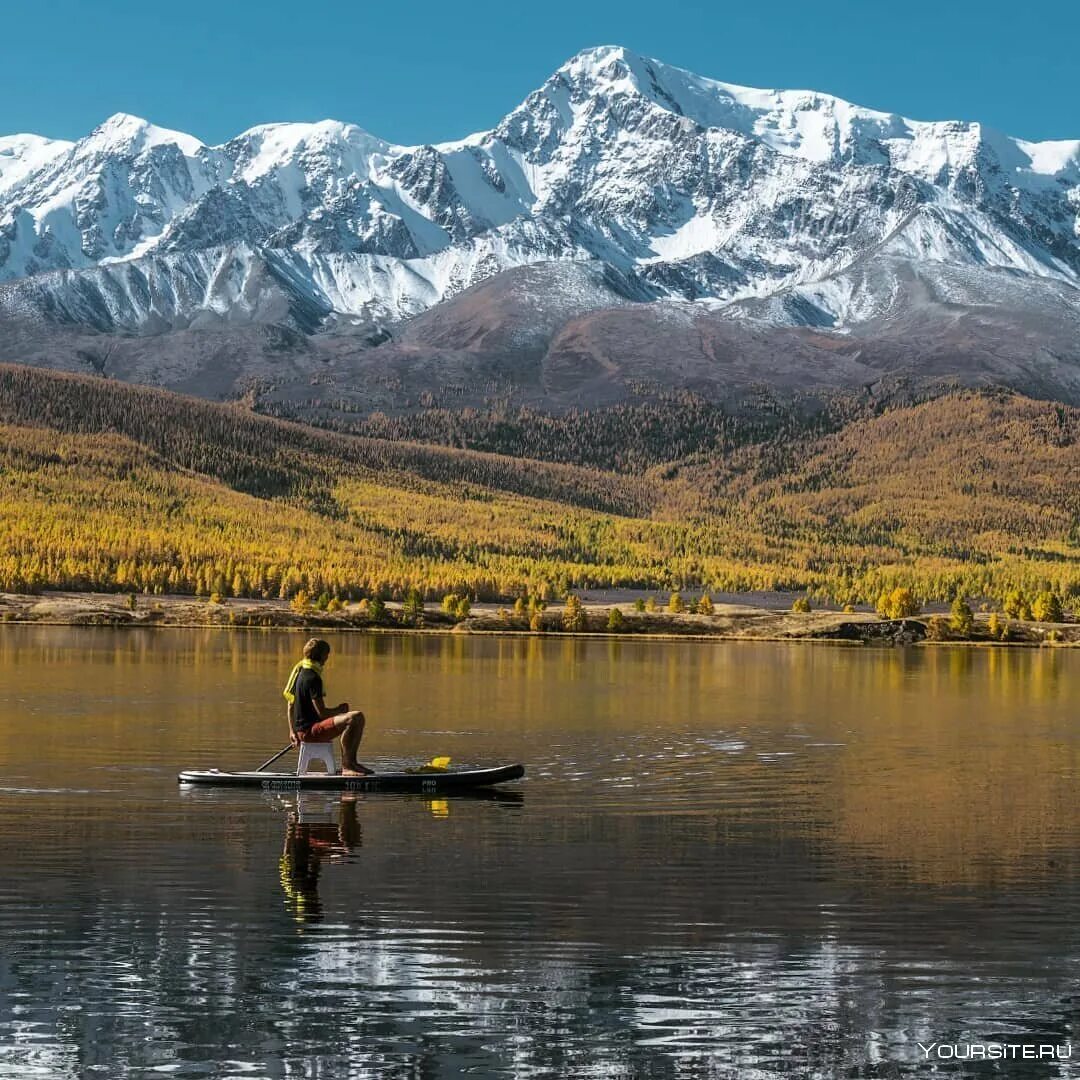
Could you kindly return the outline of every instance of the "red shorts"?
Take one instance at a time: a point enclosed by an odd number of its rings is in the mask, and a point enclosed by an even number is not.
[[[297,735],[300,742],[319,743],[332,742],[340,733],[336,725],[336,717],[318,721],[305,730],[297,730]]]

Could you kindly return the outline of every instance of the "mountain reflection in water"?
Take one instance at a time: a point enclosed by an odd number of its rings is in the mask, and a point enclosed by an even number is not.
[[[0,704],[20,721],[0,731],[0,1076],[349,1076],[369,1074],[441,1076],[886,1076],[928,1073],[917,1042],[1072,1041],[1076,1034],[1080,826],[1075,699],[1080,653],[1051,650],[877,650],[805,646],[340,636],[326,681],[370,715],[367,753],[379,768],[451,754],[456,764],[526,760],[530,773],[520,789],[473,798],[378,795],[269,797],[258,791],[178,791],[179,766],[248,767],[280,744],[279,684],[297,645],[290,635],[5,628],[0,637]],[[1066,1076],[1070,1063],[1009,1062],[1007,1076]]]

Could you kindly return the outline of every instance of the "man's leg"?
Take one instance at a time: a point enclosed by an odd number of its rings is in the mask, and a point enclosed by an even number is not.
[[[339,725],[344,725],[340,735],[342,752],[342,773],[350,773],[367,774],[372,771],[359,763],[356,756],[358,748],[364,732],[366,720],[362,712],[357,710],[344,714],[336,719]]]

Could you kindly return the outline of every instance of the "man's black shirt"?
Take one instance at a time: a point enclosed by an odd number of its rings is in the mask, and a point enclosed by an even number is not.
[[[314,705],[314,699],[323,697],[324,691],[321,677],[318,672],[309,668],[302,668],[297,675],[293,689],[295,699],[292,705],[292,723],[297,730],[305,731],[321,719]]]

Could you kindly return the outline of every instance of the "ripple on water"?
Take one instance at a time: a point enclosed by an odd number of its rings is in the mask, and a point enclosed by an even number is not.
[[[0,810],[0,1077],[390,1075],[753,1077],[927,1075],[912,1047],[956,1034],[1069,1036],[1080,955],[1080,834],[1068,656],[1055,676],[1039,657],[969,658],[972,669],[954,673],[945,655],[753,648],[596,649],[593,642],[464,643],[416,643],[408,657],[348,638],[336,680],[356,679],[372,699],[371,760],[393,769],[452,747],[457,762],[526,761],[519,802],[384,796],[299,800],[253,792],[176,792],[178,762],[250,767],[280,744],[280,716],[228,725],[195,701],[258,700],[292,654],[277,638],[177,634],[167,650],[157,636],[135,657],[121,644],[68,661],[51,657],[51,680],[72,679],[78,709],[56,752],[95,781],[71,789],[8,746]],[[131,710],[116,689],[117,664],[147,688]],[[14,663],[36,673],[39,653],[20,646]]]

